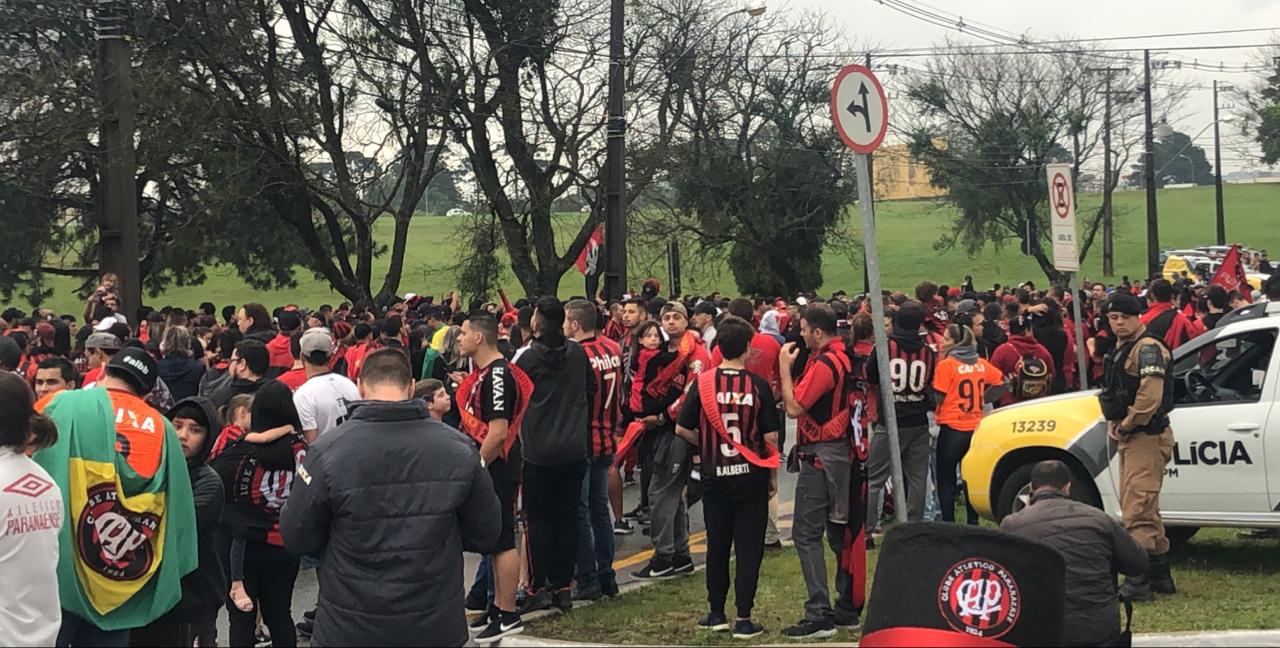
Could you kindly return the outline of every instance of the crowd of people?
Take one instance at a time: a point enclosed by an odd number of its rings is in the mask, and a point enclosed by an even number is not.
[[[887,497],[891,460],[882,412],[892,398],[901,450],[908,520],[956,521],[957,471],[973,432],[992,408],[1077,389],[1105,378],[1120,342],[1139,335],[1161,341],[1165,356],[1134,352],[1134,381],[1162,377],[1169,351],[1227,320],[1253,297],[1215,287],[1156,278],[1145,285],[1089,283],[1074,295],[1061,287],[921,283],[911,292],[884,295],[885,322],[874,322],[866,296],[663,299],[656,280],[621,300],[551,297],[463,305],[455,292],[439,300],[409,294],[384,308],[365,303],[272,309],[256,303],[122,312],[112,275],[90,296],[83,317],[12,309],[0,313],[0,502],[8,515],[0,538],[0,643],[15,645],[212,646],[218,641],[215,618],[224,607],[229,619],[229,645],[488,644],[523,631],[522,615],[545,609],[571,610],[575,602],[617,595],[614,536],[646,532],[654,558],[634,573],[635,579],[666,579],[693,573],[688,508],[701,501],[707,534],[707,613],[698,626],[751,639],[765,630],[752,617],[764,551],[779,546],[776,499],[779,469],[797,473],[792,536],[807,592],[798,621],[782,633],[795,640],[833,637],[840,628],[858,627],[866,603],[866,553],[881,533],[894,499]],[[1115,542],[1117,569],[1171,592],[1162,530],[1127,530],[1072,507],[1068,512],[1101,532],[1138,540],[1132,545]],[[1065,466],[1043,465],[1032,475],[1038,520],[1024,516],[1008,526],[1051,539],[1063,534],[1048,511],[1068,506]],[[303,562],[318,570],[319,594],[315,607],[294,618],[294,584]],[[885,327],[891,394],[883,394],[873,337],[877,326]],[[1094,595],[1081,599],[1115,617],[1114,580],[1109,608],[1099,573],[1088,573]],[[483,555],[473,581],[462,582],[463,551]],[[737,557],[732,617],[727,612],[731,556]],[[623,491],[637,487],[639,505],[623,512]],[[827,551],[835,554],[835,593],[828,591]],[[1083,338],[1077,336],[1071,301],[1080,300]],[[1265,285],[1267,299],[1280,299],[1280,279]],[[1134,428],[1133,419],[1112,428],[1114,439]],[[1076,361],[1076,347],[1087,350],[1083,376]]]

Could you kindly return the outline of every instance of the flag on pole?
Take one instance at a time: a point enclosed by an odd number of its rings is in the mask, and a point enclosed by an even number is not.
[[[579,256],[575,265],[584,276],[592,276],[598,273],[598,263],[603,243],[603,233],[602,226],[598,224],[595,228]]]
[[[1242,295],[1246,301],[1251,301],[1251,290],[1237,244],[1233,245],[1224,260],[1221,266],[1214,275],[1210,283],[1221,287],[1228,292],[1237,291]]]

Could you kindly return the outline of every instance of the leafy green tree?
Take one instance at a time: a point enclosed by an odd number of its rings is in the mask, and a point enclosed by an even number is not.
[[[1196,145],[1186,133],[1174,131],[1167,137],[1157,140],[1154,147],[1154,164],[1157,188],[1170,184],[1212,184],[1214,180],[1212,164],[1208,160],[1204,149]],[[1145,157],[1139,157],[1133,168],[1134,173],[1130,176],[1136,186],[1144,187],[1145,171]]]

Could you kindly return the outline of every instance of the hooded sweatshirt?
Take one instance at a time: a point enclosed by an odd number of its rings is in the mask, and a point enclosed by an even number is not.
[[[764,313],[761,318],[760,327],[760,332],[771,337],[780,344],[785,341],[780,331],[780,325],[778,311],[771,310]]]
[[[169,388],[172,396],[175,400],[180,401],[198,395],[199,387],[206,372],[206,368],[204,364],[188,356],[177,353],[168,355],[157,362],[158,374],[165,382]]]
[[[537,337],[515,363],[533,381],[534,389],[519,433],[524,460],[535,465],[553,466],[585,461],[590,455],[589,407],[597,388],[588,357],[578,342],[567,339],[557,331]]]
[[[186,459],[192,487],[196,515],[198,568],[181,580],[182,598],[172,610],[156,621],[157,624],[189,623],[203,621],[216,617],[225,600],[228,584],[224,574],[222,561],[215,542],[215,536],[221,517],[224,501],[223,484],[217,473],[206,464],[221,425],[212,402],[208,398],[192,397],[179,401],[166,415],[172,420],[178,414],[189,416],[195,413],[195,420],[207,430],[202,447],[197,454]]]
[[[1001,373],[1011,379],[1016,378],[1017,367],[1023,356],[1034,356],[1045,363],[1050,375],[1054,375],[1055,371],[1054,361],[1049,351],[1034,338],[1022,335],[1011,335],[1006,343],[1002,345],[993,353],[991,361]],[[1004,406],[1019,402],[1019,398],[1010,390],[1001,398],[1000,405]]]

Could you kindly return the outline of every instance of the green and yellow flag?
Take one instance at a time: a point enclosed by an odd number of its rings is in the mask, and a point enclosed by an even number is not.
[[[191,487],[183,453],[171,424],[145,402],[129,393],[96,389],[59,392],[36,405],[58,425],[58,443],[34,454],[33,459],[48,471],[63,492],[66,509],[59,549],[58,579],[62,607],[106,631],[142,627],[171,609],[181,599],[181,577],[197,568],[196,525]]]

